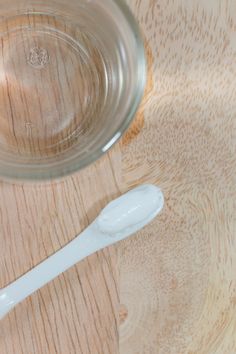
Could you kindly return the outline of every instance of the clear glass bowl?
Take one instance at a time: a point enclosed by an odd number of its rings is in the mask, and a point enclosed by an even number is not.
[[[60,177],[79,170],[92,162],[102,155],[118,140],[129,125],[137,109],[143,93],[146,77],[145,54],[137,25],[127,6],[120,0],[10,0],[0,0],[0,177],[27,180],[42,180]]]

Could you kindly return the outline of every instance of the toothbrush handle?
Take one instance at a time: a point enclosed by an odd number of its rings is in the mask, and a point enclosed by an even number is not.
[[[92,224],[82,233],[67,245],[21,277],[0,291],[0,319],[17,304],[36,291],[81,260],[95,252],[114,242],[110,242],[109,238],[107,239],[102,233],[100,236],[98,230]]]

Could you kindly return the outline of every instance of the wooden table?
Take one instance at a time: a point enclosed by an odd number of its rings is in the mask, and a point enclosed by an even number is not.
[[[64,274],[17,307],[0,325],[0,354],[7,354],[183,354],[236,354],[236,348],[236,111],[236,2],[227,0],[129,0],[128,2],[140,24],[144,35],[148,59],[149,78],[144,100],[133,124],[121,142],[106,156],[80,173],[57,183],[29,185],[0,184],[0,251],[0,287],[4,286],[63,246],[88,225],[108,201],[137,184],[146,182],[160,185],[165,193],[166,205],[162,215],[133,238],[90,257]]]

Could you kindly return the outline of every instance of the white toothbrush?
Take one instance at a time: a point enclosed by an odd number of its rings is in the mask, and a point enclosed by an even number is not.
[[[78,236],[66,246],[15,281],[6,287],[0,290],[0,319],[2,319],[10,310],[27,297],[68,269],[78,262],[91,254],[128,237],[148,224],[163,208],[164,200],[163,194],[159,188],[153,185],[141,185],[108,204],[95,221]]]

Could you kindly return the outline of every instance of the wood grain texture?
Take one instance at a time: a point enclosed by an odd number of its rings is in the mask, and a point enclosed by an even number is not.
[[[165,194],[166,204],[161,216],[134,237],[89,258],[76,266],[21,304],[0,323],[0,353],[7,354],[117,354],[236,354],[236,348],[236,204],[236,39],[236,6],[233,1],[221,0],[198,1],[178,0],[126,0],[140,23],[144,37],[148,62],[148,81],[144,99],[134,122],[119,145],[97,163],[78,174],[56,183],[38,185],[0,184],[0,250],[0,288],[15,279],[68,242],[90,222],[107,202],[122,192],[142,182],[155,183],[161,186]]]
[[[97,353],[118,353],[118,333],[117,328],[119,301],[119,290],[117,284],[117,263],[116,250],[112,247],[88,258],[64,274],[21,304],[0,323],[0,352],[5,354],[32,353],[43,354],[66,353],[86,354]],[[94,219],[101,209],[119,193],[114,173],[113,165],[119,166],[119,159],[116,159],[116,148],[113,152],[83,172],[58,183],[38,185],[16,185],[1,183],[0,188],[1,245],[0,274],[1,288],[37,264],[71,240]],[[98,181],[95,186],[94,175]]]
[[[236,277],[236,219],[235,215],[236,179],[236,104],[236,60],[235,34],[236,26],[236,13],[235,3],[231,1],[206,1],[151,0],[147,1],[128,1],[139,21],[146,41],[149,67],[149,82],[145,99],[132,131],[128,132],[123,140],[122,151],[122,169],[123,183],[130,187],[142,182],[158,183],[164,190],[166,201],[165,209],[160,218],[134,238],[126,241],[120,247],[120,278],[121,301],[126,314],[120,328],[120,354],[178,354],[217,353],[236,354],[236,319],[235,315]],[[143,126],[139,134],[135,134],[139,129],[141,120]]]

